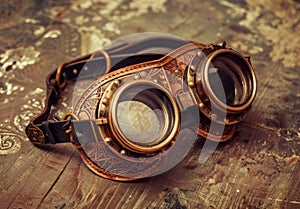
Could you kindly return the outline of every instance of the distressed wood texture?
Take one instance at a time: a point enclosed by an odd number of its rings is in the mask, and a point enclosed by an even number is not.
[[[144,0],[114,1],[98,0],[70,1],[31,1],[3,0],[0,6],[0,158],[0,208],[54,208],[58,209],[71,208],[146,208],[150,209],[183,208],[300,208],[300,58],[300,2],[295,0],[251,0],[175,1],[160,0],[153,2]],[[62,62],[98,49],[116,38],[129,34],[152,31],[167,33],[208,44],[226,40],[229,46],[250,56],[257,75],[258,85],[258,94],[249,115],[237,128],[237,132],[232,140],[219,145],[206,162],[199,163],[199,156],[205,141],[198,141],[184,161],[168,172],[155,177],[134,182],[121,183],[104,179],[95,175],[84,165],[75,149],[69,144],[50,146],[40,149],[31,144],[24,133],[24,129],[30,118],[40,111],[44,103],[44,82],[46,74]],[[65,97],[60,99],[57,109],[60,116],[66,111],[70,110],[70,104]]]

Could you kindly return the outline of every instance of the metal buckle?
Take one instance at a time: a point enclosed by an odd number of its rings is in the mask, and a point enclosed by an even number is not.
[[[64,66],[65,67],[68,63],[66,62],[64,62],[60,64],[57,70],[57,71],[56,75],[55,80],[59,87],[59,88],[63,89],[66,85],[67,83],[66,81],[62,82],[61,81],[62,70]]]
[[[111,65],[111,63],[109,55],[106,51],[102,50],[98,50],[94,52],[93,52],[90,57],[90,59],[93,59],[95,56],[96,55],[99,53],[101,53],[104,57],[106,61],[106,69],[105,74],[106,74],[110,71]]]

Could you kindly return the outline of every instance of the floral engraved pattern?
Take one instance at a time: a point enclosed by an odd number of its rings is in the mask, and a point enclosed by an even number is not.
[[[153,157],[148,159],[144,158],[143,160],[134,158],[130,159],[130,157],[123,156],[118,153],[114,153],[104,142],[96,142],[94,143],[87,143],[83,145],[83,149],[85,150],[87,155],[96,165],[109,172],[113,174],[121,175],[125,177],[136,177],[137,174],[145,176],[151,171],[157,167],[159,163],[159,158]],[[127,160],[123,160],[127,158]]]

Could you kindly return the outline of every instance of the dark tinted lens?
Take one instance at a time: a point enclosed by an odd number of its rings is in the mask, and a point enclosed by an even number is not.
[[[250,86],[248,77],[249,77],[247,70],[248,66],[245,64],[244,60],[235,55],[231,54],[224,54],[226,55],[221,54],[213,59],[208,72],[209,74],[209,82],[212,90],[216,97],[222,102],[227,105],[232,107],[241,105],[245,103],[249,97],[251,92],[249,92]]]

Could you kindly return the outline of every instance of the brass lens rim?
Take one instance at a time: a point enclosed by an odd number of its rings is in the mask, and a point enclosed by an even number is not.
[[[226,110],[230,112],[237,113],[247,109],[252,103],[256,95],[257,84],[256,83],[256,77],[253,69],[249,61],[243,56],[239,53],[235,51],[228,49],[221,49],[211,53],[208,57],[205,63],[204,69],[203,70],[202,79],[203,83],[202,87],[216,105],[222,110]],[[230,106],[226,104],[225,104],[217,97],[212,89],[212,88],[209,81],[209,72],[210,66],[215,58],[220,55],[223,55],[221,54],[226,54],[233,55],[237,57],[247,66],[248,74],[241,69],[237,69],[240,70],[239,74],[245,76],[241,79],[248,79],[249,86],[244,83],[243,84],[243,93],[245,94],[250,91],[251,91],[251,93],[249,97],[248,95],[248,100],[246,101],[242,104],[238,106]],[[245,97],[245,95],[242,96]]]
[[[177,103],[169,91],[168,91],[163,87],[159,84],[153,81],[144,79],[140,79],[138,80],[134,80],[121,84],[118,88],[113,95],[111,100],[111,104],[109,108],[108,115],[109,126],[112,133],[117,141],[128,150],[139,153],[152,153],[160,150],[169,144],[173,140],[174,140],[179,129],[180,121],[180,111]],[[161,106],[164,113],[165,121],[165,125],[159,137],[161,137],[154,140],[157,141],[162,141],[157,144],[149,146],[145,146],[139,145],[126,138],[126,137],[122,132],[118,124],[117,113],[117,109],[119,101],[120,96],[127,90],[137,85],[141,85],[150,86],[162,92],[166,97],[170,103],[170,105],[172,108],[171,113],[171,117],[167,116],[169,115],[167,107],[160,101]],[[156,99],[160,99],[157,96]]]

